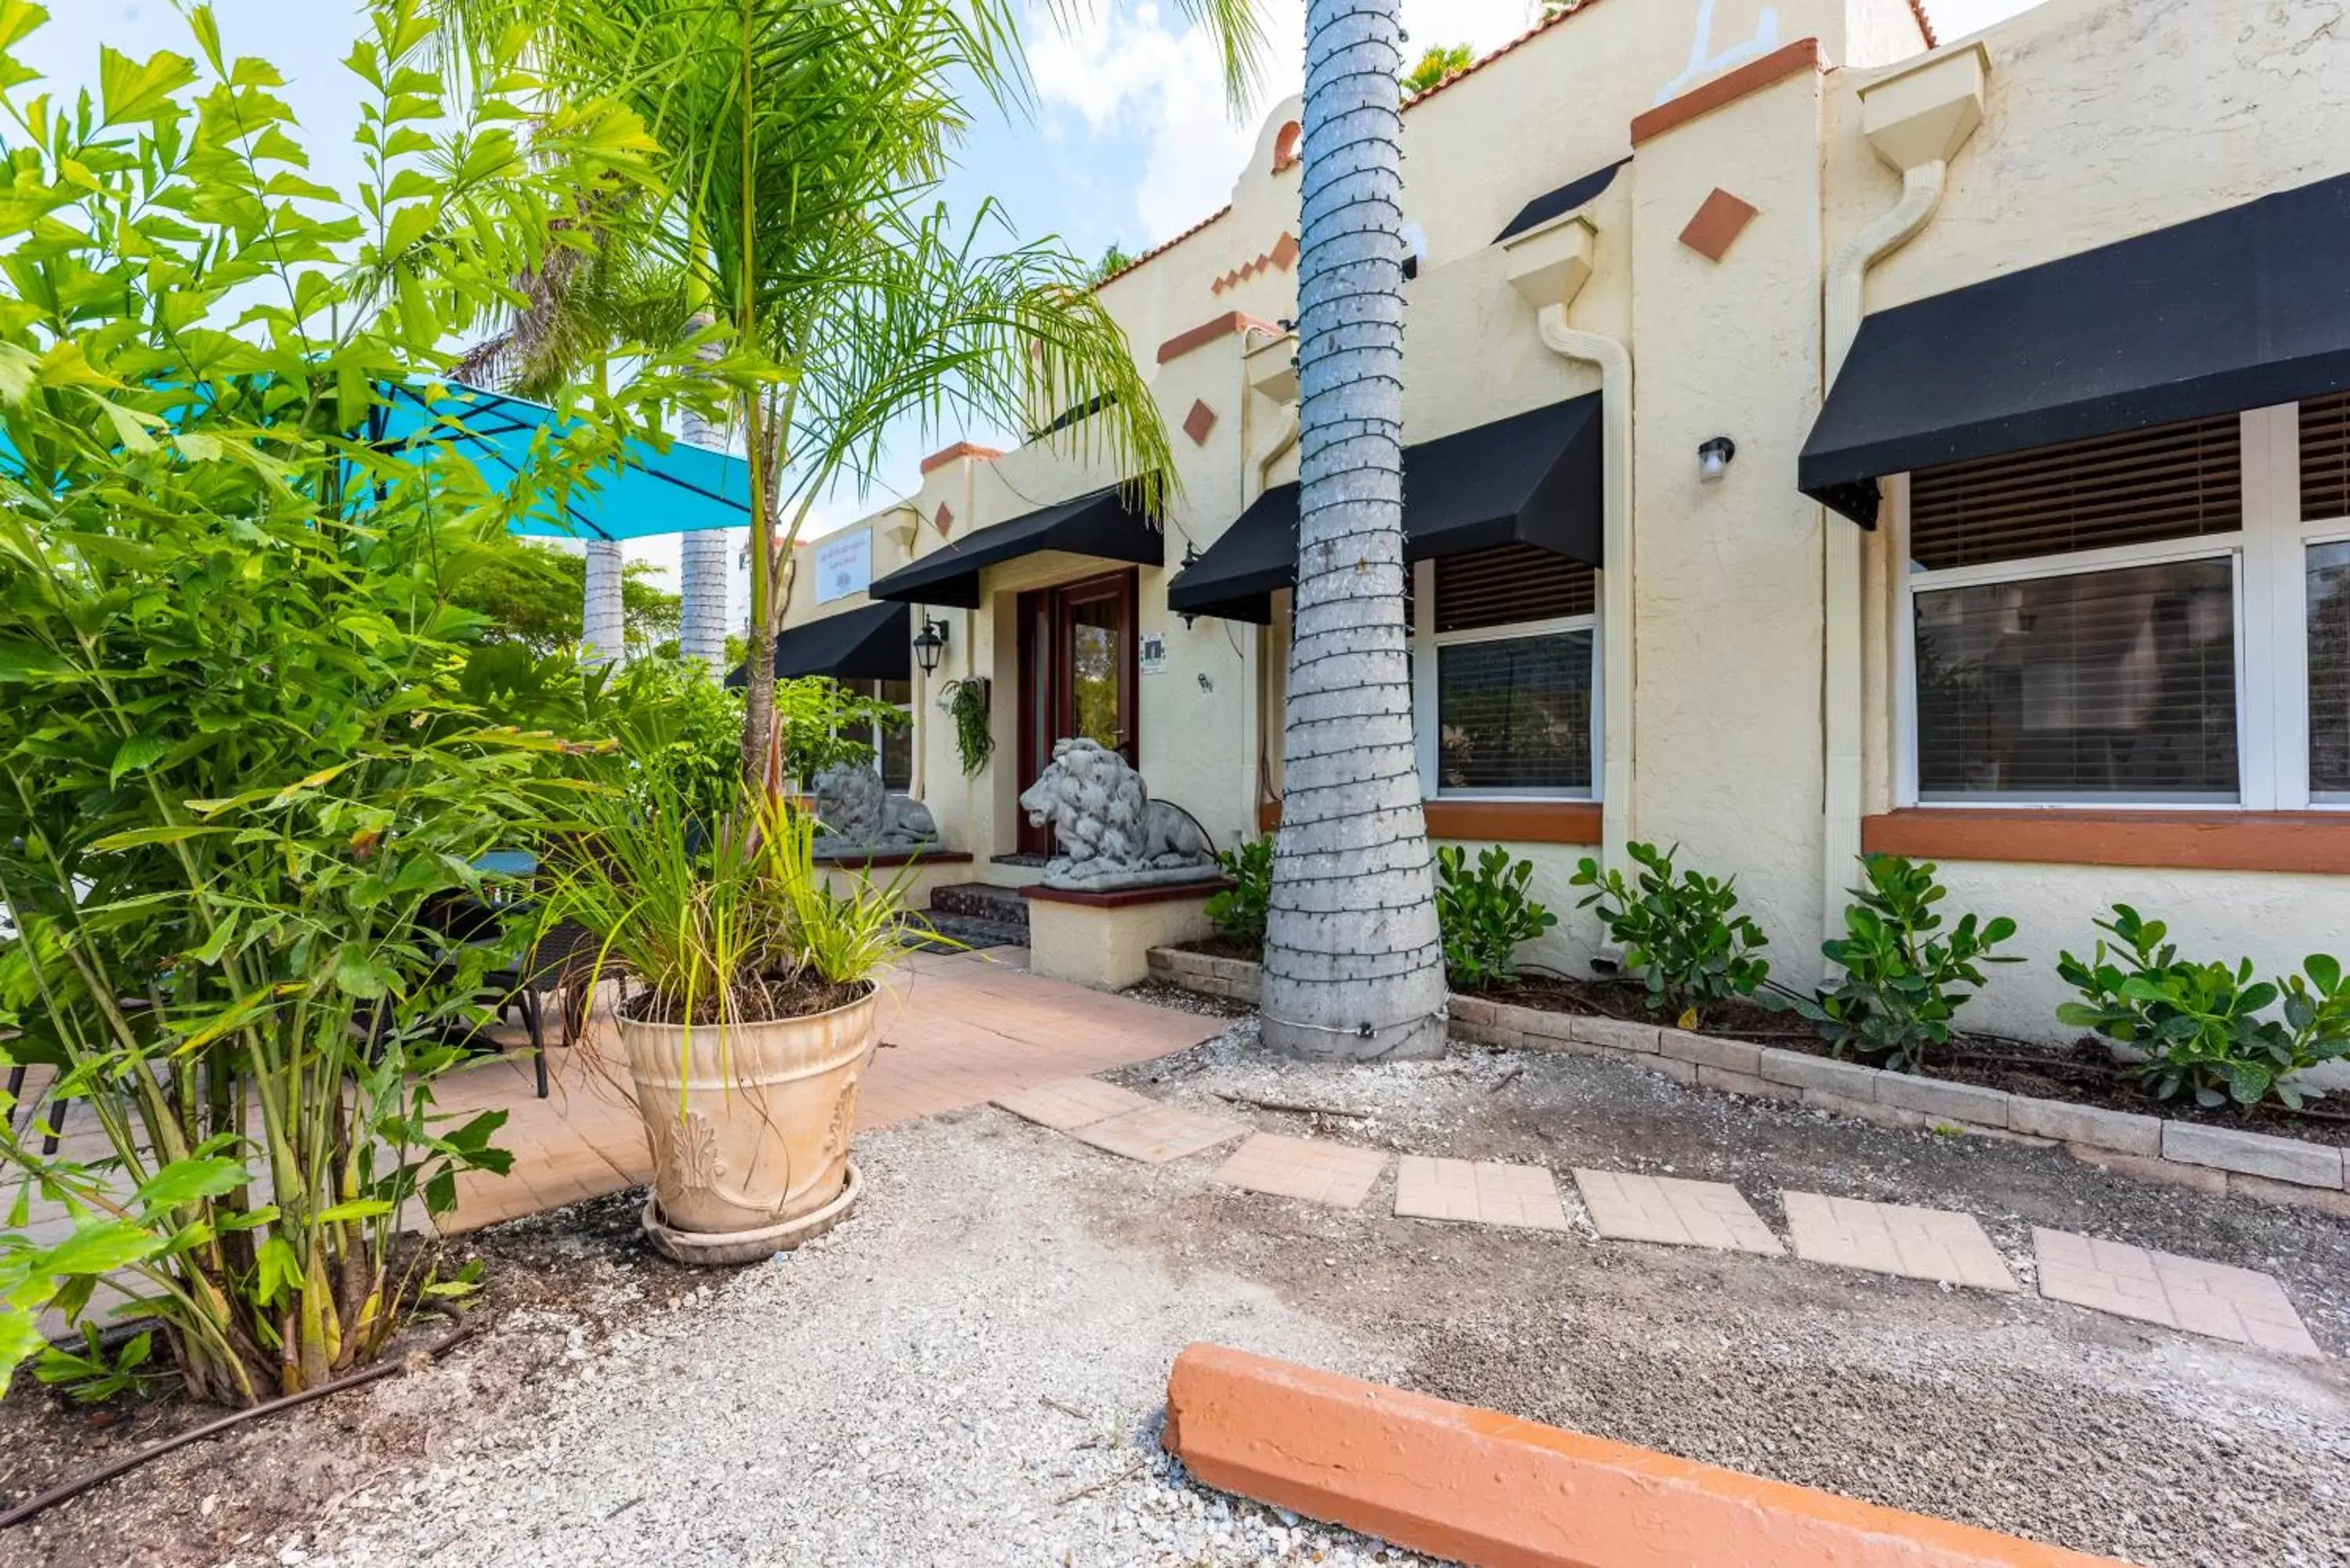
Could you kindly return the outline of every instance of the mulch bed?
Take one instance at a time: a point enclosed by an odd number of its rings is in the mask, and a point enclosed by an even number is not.
[[[2282,1105],[2200,1106],[2190,1098],[2159,1100],[2142,1089],[2128,1070],[2114,1061],[2106,1043],[2092,1035],[2060,1044],[2027,1042],[1990,1035],[1955,1033],[1949,1047],[1932,1054],[1922,1075],[1982,1086],[2023,1096],[2291,1137],[2329,1146],[2350,1147],[2350,1113],[2314,1106],[2297,1112]],[[1645,988],[1632,981],[1580,981],[1562,976],[1529,975],[1516,987],[1491,987],[1476,993],[1502,1003],[1553,1012],[1588,1013],[1664,1025],[1676,1021],[1648,1012]],[[1827,1057],[1835,1054],[1827,1042],[1796,1014],[1734,998],[1707,1007],[1696,1032]]]
[[[1926,1075],[2024,1096],[2289,1137],[2327,1146],[2350,1147],[2350,1112],[2316,1104],[2299,1111],[2273,1103],[2248,1108],[2230,1104],[2206,1108],[2187,1098],[2161,1101],[2139,1087],[2136,1078],[2114,1061],[2106,1043],[2091,1035],[2058,1044],[1961,1033],[1929,1061]],[[1630,980],[1580,980],[1557,974],[1527,972],[1515,986],[1494,986],[1473,993],[1495,1002],[1548,1012],[1603,1016],[1649,1023],[1671,1024],[1675,1020],[1648,1012],[1645,987]],[[1835,1054],[1817,1031],[1795,1014],[1741,998],[1710,1005],[1696,1032],[1823,1056]],[[1184,950],[1256,961],[1262,955],[1255,948],[1217,937],[1184,944]]]

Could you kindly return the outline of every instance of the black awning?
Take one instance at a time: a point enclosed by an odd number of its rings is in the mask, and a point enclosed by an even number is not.
[[[980,574],[984,567],[1049,550],[1149,566],[1164,564],[1163,533],[1130,503],[1129,487],[1113,486],[976,532],[875,582],[868,590],[873,599],[965,608],[981,607]]]
[[[2298,400],[2350,387],[2350,176],[2339,177],[1866,317],[1799,460],[1801,490],[1865,526],[1875,526],[1879,479],[1888,474]]]
[[[1408,560],[1431,559],[1510,543],[1529,545],[1596,566],[1603,564],[1604,462],[1600,394],[1594,393],[1410,447],[1404,457],[1404,518]],[[1292,483],[1269,490],[1169,586],[1169,607],[1179,614],[1270,623],[1272,593],[1295,585],[1300,485]]]
[[[1493,243],[1500,244],[1551,220],[1586,205],[1608,189],[1627,159],[1607,166],[1535,198],[1520,210]]]
[[[843,680],[909,680],[911,673],[911,608],[903,603],[881,603],[863,606],[786,629],[776,639],[775,671],[780,680],[821,674]],[[745,685],[745,672],[739,668],[726,680],[728,687]]]

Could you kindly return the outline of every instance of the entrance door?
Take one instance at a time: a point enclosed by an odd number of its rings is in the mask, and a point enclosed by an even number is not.
[[[1023,595],[1019,606],[1021,634],[1020,785],[1024,793],[1049,764],[1056,741],[1085,737],[1122,753],[1129,763],[1139,766],[1137,691],[1136,573],[1126,571]],[[1024,856],[1055,853],[1050,828],[1033,826],[1021,815],[1019,847]]]

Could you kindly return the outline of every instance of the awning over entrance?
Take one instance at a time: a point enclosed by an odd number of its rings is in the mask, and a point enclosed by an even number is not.
[[[1526,544],[1596,566],[1603,564],[1603,455],[1600,394],[1594,393],[1408,448],[1404,471],[1404,523],[1407,560],[1432,559],[1504,544]],[[1272,593],[1295,586],[1300,486],[1293,483],[1266,492],[1214,544],[1169,586],[1170,608],[1180,614],[1270,623]]]
[[[1877,521],[1877,480],[1887,474],[2288,401],[2350,387],[2350,175],[2342,176],[1866,317],[1802,454],[1798,484],[1808,494],[1867,527]]]
[[[887,603],[863,606],[785,630],[776,639],[775,673],[780,680],[823,674],[842,680],[908,680],[911,670],[911,608],[905,604]],[[738,670],[727,679],[729,687],[745,684],[744,671]]]
[[[1164,534],[1130,503],[1126,487],[1113,486],[1004,523],[983,528],[875,582],[868,591],[874,599],[963,608],[981,607],[980,574],[983,568],[1038,553],[1055,551],[1149,566],[1164,564]]]

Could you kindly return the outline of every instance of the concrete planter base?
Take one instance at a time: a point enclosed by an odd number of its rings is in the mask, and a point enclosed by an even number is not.
[[[2067,1149],[2073,1156],[2116,1175],[2350,1216],[2350,1167],[2341,1147],[2141,1114],[2014,1095],[1981,1086],[1889,1072],[1858,1064],[1646,1023],[1522,1007],[1484,997],[1455,995],[1451,1000],[1451,1033],[1455,1040],[1511,1049],[1555,1050],[1612,1059],[1698,1087],[1794,1103],[1907,1131],[1938,1129]],[[1170,983],[1234,1000],[1257,1000],[1257,965],[1242,961],[1162,948],[1150,953],[1151,972]]]
[[[1220,881],[1194,882],[1189,884],[1139,888],[1112,893],[1072,892],[1039,886],[1022,890],[1028,902],[1031,970],[1035,973],[1097,989],[1115,990],[1136,984],[1151,974],[1152,953],[1163,947],[1205,937],[1211,929],[1204,912],[1208,900],[1226,886]]]

